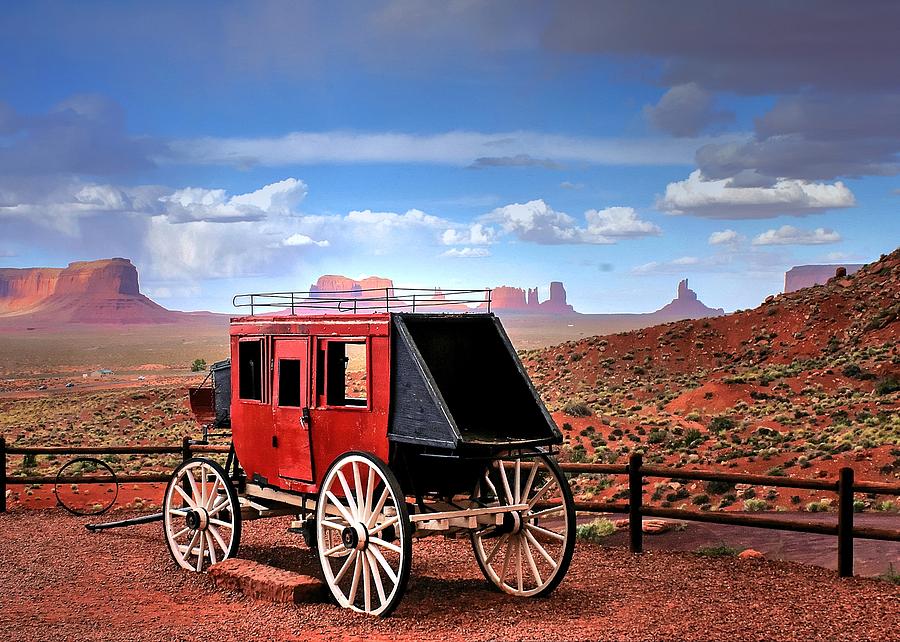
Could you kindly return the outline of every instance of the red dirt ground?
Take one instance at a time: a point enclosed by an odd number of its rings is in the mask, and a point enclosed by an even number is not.
[[[6,639],[153,640],[388,640],[400,638],[430,640],[544,639],[601,640],[811,640],[815,639],[892,640],[900,611],[900,588],[885,582],[858,578],[840,580],[831,572],[784,562],[705,558],[685,553],[649,552],[635,557],[622,549],[580,543],[567,578],[548,599],[526,600],[503,595],[487,588],[466,541],[426,540],[415,542],[410,587],[395,615],[385,620],[369,619],[329,604],[277,605],[250,601],[240,595],[215,591],[209,578],[178,570],[165,549],[158,523],[92,535],[81,527],[87,520],[45,511],[17,511],[0,517],[0,632]],[[285,530],[286,519],[271,519],[246,524],[240,555],[260,562],[316,575],[314,555]]]

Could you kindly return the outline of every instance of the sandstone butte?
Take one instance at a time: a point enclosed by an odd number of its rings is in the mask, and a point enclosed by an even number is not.
[[[803,265],[793,267],[785,273],[784,293],[789,293],[813,286],[826,284],[829,280],[835,276],[837,269],[843,267],[848,275],[852,275],[864,266],[862,264],[846,264],[816,265]]]
[[[198,315],[169,311],[140,293],[137,270],[130,260],[121,257],[103,260],[74,262],[63,268],[0,268],[0,324],[7,327],[12,326],[46,327],[72,323],[91,324],[128,324],[173,323],[196,318]]]

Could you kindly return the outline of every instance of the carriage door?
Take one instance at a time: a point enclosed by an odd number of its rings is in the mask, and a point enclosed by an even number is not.
[[[312,482],[311,449],[309,422],[304,419],[304,410],[308,417],[309,397],[309,362],[308,357],[309,339],[274,339],[275,369],[275,391],[273,407],[279,472],[279,477],[308,482]]]

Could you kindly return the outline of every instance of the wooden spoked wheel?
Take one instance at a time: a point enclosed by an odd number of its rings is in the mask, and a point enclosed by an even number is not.
[[[411,529],[405,498],[393,473],[376,457],[367,453],[354,452],[343,455],[330,467],[322,483],[316,509],[316,530],[318,553],[324,576],[333,596],[341,606],[372,615],[387,616],[395,609],[405,591],[411,565]]]
[[[241,536],[241,520],[238,496],[224,469],[217,463],[206,459],[195,458],[182,463],[174,472],[167,486],[163,509],[163,522],[166,542],[173,559],[183,568],[201,573],[212,565],[236,554]]]
[[[534,597],[546,595],[556,587],[565,575],[572,557],[575,541],[575,511],[573,497],[567,480],[555,460],[543,454],[499,458],[488,466],[475,491],[473,499],[486,506],[528,505],[525,509],[505,514],[502,525],[491,525],[473,532],[471,537],[476,559],[485,577],[502,591],[513,595]]]

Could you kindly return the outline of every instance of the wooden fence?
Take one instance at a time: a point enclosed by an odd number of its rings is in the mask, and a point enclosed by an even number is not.
[[[575,503],[577,511],[592,512],[628,512],[630,548],[635,554],[643,551],[641,520],[645,516],[829,535],[838,537],[838,572],[843,577],[853,576],[853,540],[857,538],[900,542],[900,530],[854,526],[854,494],[861,493],[900,496],[900,484],[855,481],[853,468],[841,468],[837,480],[795,478],[661,467],[643,465],[642,455],[633,454],[626,465],[586,463],[561,463],[563,471],[576,474],[628,475],[628,503],[581,501]],[[647,477],[747,484],[783,488],[809,489],[834,492],[838,495],[837,525],[785,519],[775,516],[738,514],[720,511],[712,512],[645,506],[643,502],[643,483]],[[231,447],[194,443],[186,436],[180,445],[166,446],[32,447],[7,447],[4,438],[0,437],[0,513],[6,512],[6,486],[12,484],[75,483],[109,483],[99,478],[40,476],[16,477],[7,476],[7,455],[180,454],[185,461],[195,454],[228,453]],[[116,475],[120,483],[168,482],[169,475]]]

